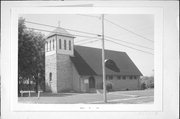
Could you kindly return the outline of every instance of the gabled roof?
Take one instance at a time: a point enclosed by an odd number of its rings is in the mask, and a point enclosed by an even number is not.
[[[71,57],[71,59],[75,66],[77,70],[80,75],[97,75],[95,71],[88,65],[90,64],[87,64],[85,60],[81,57],[79,53],[75,50],[74,52],[74,56],[76,57]]]
[[[50,33],[47,37],[47,38],[52,36],[55,35],[59,35],[63,36],[72,37],[74,38],[74,36],[68,32],[63,28],[59,27],[58,27]]]
[[[102,60],[101,49],[87,47],[81,46],[74,46],[74,57],[71,57],[71,59],[75,66],[77,70],[80,75],[102,75]],[[117,66],[120,70],[120,72],[115,72],[111,70],[106,68],[106,74],[109,75],[138,75],[138,76],[142,75],[142,74],[133,62],[125,52],[113,51],[109,50],[105,50],[105,59],[111,59],[115,62]]]

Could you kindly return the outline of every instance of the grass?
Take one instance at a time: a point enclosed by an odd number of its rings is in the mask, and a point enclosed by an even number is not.
[[[27,98],[28,94],[24,95],[27,97],[19,97],[18,100],[21,103],[27,103],[46,104],[75,104],[80,103],[91,104],[99,104],[103,103],[103,94],[91,93],[60,93],[56,94],[48,93],[42,93],[39,99],[37,98],[37,94],[35,93],[31,95],[33,97],[28,97]],[[121,91],[111,92],[107,93],[107,97],[108,103],[113,104],[118,104],[116,103],[125,104],[136,104],[153,103],[154,99],[154,90],[152,89],[150,90],[145,90],[127,91]]]

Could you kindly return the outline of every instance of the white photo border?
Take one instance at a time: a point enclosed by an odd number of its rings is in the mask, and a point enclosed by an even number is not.
[[[10,91],[11,107],[12,111],[49,111],[47,112],[56,111],[159,111],[157,112],[162,111],[162,105],[163,101],[162,97],[163,79],[163,8],[155,7],[122,7],[124,8],[118,7],[111,8],[107,7],[96,7],[92,8],[72,7],[55,8],[53,7],[31,7],[27,8],[23,7],[19,8],[16,7],[11,9],[11,39],[10,43],[11,47],[10,52],[11,50],[11,69],[10,78],[11,76],[10,83]],[[18,103],[18,94],[17,96],[18,83],[16,79],[18,78],[18,18],[20,14],[150,14],[154,15],[154,70],[155,78],[154,82],[155,86],[154,91],[154,103],[152,104],[24,104]]]

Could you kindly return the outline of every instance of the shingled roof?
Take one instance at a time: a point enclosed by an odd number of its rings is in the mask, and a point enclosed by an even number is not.
[[[87,47],[81,46],[74,46],[74,57],[71,57],[71,59],[75,66],[77,70],[80,75],[102,75],[102,64],[101,49]],[[105,50],[105,59],[111,59],[115,62],[117,66],[120,70],[120,72],[115,72],[111,70],[106,68],[106,74],[109,75],[132,75],[141,76],[142,74],[133,62],[125,52],[113,51],[109,50]]]
[[[74,39],[74,36],[68,32],[64,29],[64,28],[58,27],[50,33],[47,37],[47,38],[52,36],[55,35],[59,35],[69,37],[73,37]]]

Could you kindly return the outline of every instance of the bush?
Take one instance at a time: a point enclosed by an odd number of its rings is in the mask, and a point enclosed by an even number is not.
[[[112,90],[112,84],[111,83],[107,83],[106,85],[106,89],[109,93],[110,90]],[[100,86],[100,89],[103,89],[103,82]]]
[[[112,90],[112,84],[108,83],[107,85],[106,83],[106,89],[109,93],[110,90]]]
[[[146,89],[146,84],[144,83],[141,84],[141,88],[142,90]]]
[[[150,88],[154,88],[154,83],[151,83],[150,86]]]

